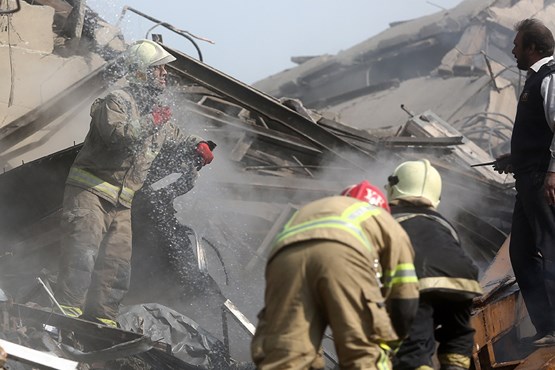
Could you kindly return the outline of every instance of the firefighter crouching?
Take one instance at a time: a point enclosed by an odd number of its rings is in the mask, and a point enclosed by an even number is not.
[[[213,157],[206,141],[196,136],[183,134],[171,120],[170,108],[160,105],[159,96],[166,87],[166,75],[165,64],[176,59],[159,45],[149,40],[139,40],[129,47],[125,58],[128,85],[96,100],[91,107],[91,125],[83,145],[70,170],[65,186],[61,226],[64,233],[61,249],[60,267],[55,295],[66,315],[76,316],[114,326],[120,303],[129,287],[131,251],[132,247],[131,214],[130,210],[135,192],[141,188],[153,161],[163,147],[186,151],[193,158],[202,157],[202,166],[210,163]]]
[[[331,328],[341,369],[392,369],[389,356],[407,332],[418,305],[418,285],[413,264],[413,251],[407,235],[389,213],[386,199],[379,189],[365,181],[345,190],[342,196],[333,196],[314,201],[299,209],[276,237],[266,268],[265,308],[260,312],[257,329],[251,345],[252,357],[258,369],[323,369],[325,363],[319,351],[326,326]]]
[[[415,252],[414,262],[419,281],[420,297],[418,312],[409,333],[408,338],[404,340],[394,359],[394,370],[433,370],[432,361],[438,341],[438,357],[442,370],[462,370],[470,368],[474,331],[470,324],[472,298],[481,294],[481,289],[477,281],[478,269],[462,248],[457,231],[436,209],[440,201],[442,182],[439,173],[427,159],[417,161],[408,161],[400,164],[389,178],[386,187],[392,214],[405,230],[409,236]]]

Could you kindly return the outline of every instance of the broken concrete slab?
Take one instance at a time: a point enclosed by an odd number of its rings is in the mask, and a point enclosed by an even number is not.
[[[54,13],[54,9],[47,6],[43,6],[31,5],[24,1],[21,1],[21,10],[8,17],[0,17],[0,49],[9,48],[21,48],[36,52],[51,53],[54,47],[54,35],[52,28]],[[2,67],[2,71],[9,70]],[[1,60],[5,60],[4,56]]]

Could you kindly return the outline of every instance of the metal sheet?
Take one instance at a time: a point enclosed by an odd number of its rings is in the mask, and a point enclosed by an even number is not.
[[[278,122],[317,146],[331,152],[362,169],[366,169],[368,159],[373,157],[368,153],[363,151],[338,137],[291,109],[281,104],[277,100],[250,87],[176,50],[164,46],[178,59],[167,66],[172,70],[236,102],[240,105]],[[356,156],[347,153],[359,154]]]

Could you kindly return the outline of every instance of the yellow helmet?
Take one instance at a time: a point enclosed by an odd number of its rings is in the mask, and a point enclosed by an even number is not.
[[[440,202],[442,183],[440,174],[430,163],[426,158],[418,161],[406,161],[399,165],[388,179],[388,184],[386,185],[387,195],[390,202],[397,199],[416,198],[424,198],[428,200],[435,209]]]

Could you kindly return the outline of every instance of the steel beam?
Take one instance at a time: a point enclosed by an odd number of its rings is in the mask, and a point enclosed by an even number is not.
[[[174,49],[164,46],[170,52],[178,59],[167,66],[169,69],[227,98],[248,109],[256,112],[286,127],[317,146],[330,152],[358,167],[365,170],[368,166],[368,160],[373,159],[372,155],[347,142],[293,110],[283,105],[276,99],[224,74],[217,70]]]

